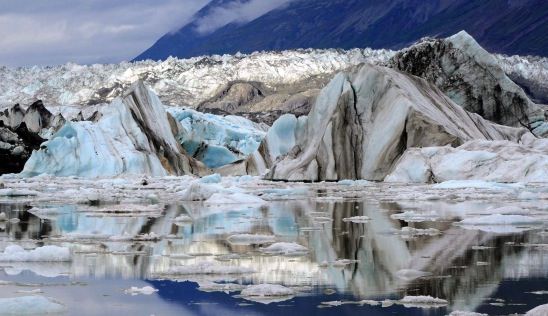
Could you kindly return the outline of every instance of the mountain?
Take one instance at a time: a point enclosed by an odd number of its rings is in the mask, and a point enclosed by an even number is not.
[[[166,34],[151,47],[134,59],[137,60],[163,60],[170,56],[185,58],[192,56],[268,50],[279,50],[301,48],[345,48],[364,47],[400,49],[426,36],[445,37],[464,30],[473,36],[487,51],[511,54],[548,56],[548,48],[548,1],[542,0],[388,0],[384,1],[368,0],[294,0],[249,22],[233,22],[211,31],[205,32],[204,25],[213,24],[230,10],[231,1],[217,0],[212,2],[197,13],[193,21],[177,31]],[[241,1],[240,5],[245,6],[248,1]]]

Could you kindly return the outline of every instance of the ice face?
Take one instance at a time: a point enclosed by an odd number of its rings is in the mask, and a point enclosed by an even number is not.
[[[103,120],[95,124],[91,122],[69,122],[47,142],[42,145],[42,149],[35,152],[27,162],[23,171],[23,175],[34,176],[40,174],[50,174],[60,176],[69,176],[76,175],[85,177],[114,176],[124,173],[129,174],[144,174],[167,175],[159,160],[152,151],[145,136],[134,121],[130,119],[131,115],[123,105],[121,101],[116,101],[107,110],[109,115],[105,115]],[[146,148],[148,152],[137,151],[136,148]]]
[[[266,133],[260,126],[242,117],[234,116],[221,116],[203,113],[191,109],[170,107],[166,110],[181,124],[176,138],[188,154],[203,162],[207,166],[211,168],[216,168],[244,159],[257,150]]]
[[[122,99],[117,99],[101,109],[101,119],[96,123],[88,121],[68,122],[48,141],[41,145],[41,150],[35,151],[27,162],[22,174],[26,176],[35,176],[41,174],[49,174],[59,176],[78,176],[85,177],[116,176],[124,174],[143,174],[159,176],[170,174],[185,174],[198,171],[201,167],[191,159],[186,157],[181,153],[164,108],[157,96],[138,81]]]

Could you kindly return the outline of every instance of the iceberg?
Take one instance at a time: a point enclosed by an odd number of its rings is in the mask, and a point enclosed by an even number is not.
[[[467,112],[452,101],[433,85],[421,79],[388,68],[366,64],[347,72],[338,74],[321,92],[290,152],[278,159],[271,168],[266,178],[273,180],[307,181],[352,179],[383,180],[392,170],[401,155],[408,149],[414,147],[447,146],[458,146],[470,140],[507,140],[518,142],[526,133],[533,137],[526,129],[506,127],[486,121],[478,115]],[[419,164],[419,170],[427,169]]]
[[[201,161],[207,166],[211,168],[216,168],[245,159],[258,149],[266,133],[263,127],[253,122],[242,117],[229,115],[224,117],[218,115],[203,113],[193,110],[185,108],[180,108],[170,107],[166,110],[181,124],[176,138],[188,154]]]
[[[88,121],[78,122],[68,122],[48,141],[42,144],[40,150],[34,152],[21,173],[25,176],[35,176],[41,174],[48,174],[58,176],[76,176],[85,177],[118,176],[124,174],[144,174],[154,176],[197,174],[207,171],[204,165],[185,155],[182,149],[175,139],[172,129],[174,122],[166,112],[157,96],[139,81],[122,97],[101,109],[101,117],[96,123]]]
[[[27,296],[11,298],[0,298],[0,315],[35,315],[56,314],[60,314],[66,311],[66,307],[61,303],[51,298],[38,295],[34,295],[30,296]]]
[[[548,124],[545,114],[548,110],[546,106],[533,103],[520,86],[513,82],[505,73],[501,65],[501,61],[481,47],[468,33],[462,31],[446,39],[427,39],[397,53],[387,64],[391,67],[425,79],[433,83],[456,103],[462,106],[465,110],[479,114],[484,118],[499,124],[517,127],[526,126],[538,136],[548,136]]]

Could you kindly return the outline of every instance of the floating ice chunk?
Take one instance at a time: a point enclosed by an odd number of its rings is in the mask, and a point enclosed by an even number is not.
[[[0,196],[7,196],[11,197],[24,196],[37,196],[41,193],[40,192],[32,190],[26,189],[19,189],[8,188],[4,189],[0,189]]]
[[[492,214],[513,215],[525,215],[530,214],[530,212],[519,207],[515,206],[503,206],[505,207],[492,208],[488,208],[485,213]]]
[[[40,289],[34,289],[32,290],[20,290],[16,291],[16,293],[27,294],[39,294],[44,292]]]
[[[216,275],[237,274],[242,274],[253,273],[255,272],[252,268],[236,266],[222,265],[218,265],[212,262],[206,262],[201,262],[197,264],[175,267],[170,269],[167,274],[181,275],[208,274]]]
[[[71,261],[71,256],[70,251],[68,248],[56,246],[45,246],[36,248],[32,250],[24,250],[21,246],[17,245],[11,245],[6,247],[3,253],[0,253],[0,262],[56,262]]]
[[[534,292],[529,292],[529,293],[537,295],[548,295],[548,291],[532,291]]]
[[[422,229],[406,226],[408,227],[403,227],[399,233],[402,235],[407,236],[435,236],[441,234],[441,233],[438,229],[430,228],[426,229]]]
[[[188,201],[203,201],[208,199],[214,194],[223,190],[223,189],[220,185],[212,184],[206,184],[198,182],[192,182],[188,188],[180,195],[181,200]]]
[[[133,238],[134,240],[145,241],[154,241],[158,240],[162,238],[163,237],[153,232],[149,232],[151,233],[147,233],[136,236]]]
[[[482,225],[532,225],[541,224],[541,222],[533,217],[520,215],[510,215],[495,214],[491,215],[477,217],[467,218],[459,222],[458,224],[463,225],[475,225],[473,226]]]
[[[339,300],[335,301],[331,301],[323,302],[320,304],[327,306],[334,307],[344,305],[353,305],[351,304],[363,306],[364,305],[377,306],[381,304],[381,302],[373,300],[350,301],[342,301]]]
[[[262,204],[266,201],[256,196],[244,193],[215,193],[206,200],[206,204],[214,205],[225,204]]]
[[[288,300],[294,297],[295,293],[294,290],[281,285],[275,284],[259,284],[257,285],[251,285],[242,290],[241,295],[245,299],[265,304],[268,304],[274,302],[279,302]]]
[[[293,187],[291,188],[275,188],[263,190],[263,194],[264,193],[270,196],[281,197],[292,197],[299,196],[297,197],[304,196],[308,196],[309,192],[308,188],[304,187],[298,188],[300,187]]]
[[[447,316],[488,316],[488,314],[479,313],[466,311],[453,311]]]
[[[372,183],[372,182],[365,180],[354,180],[344,179],[346,180],[341,180],[336,183],[340,185],[351,186],[362,186],[371,185]]]
[[[367,216],[353,216],[355,217],[343,218],[343,222],[361,223],[368,223],[371,219]]]
[[[487,232],[504,234],[509,233],[520,233],[543,223],[533,217],[518,215],[508,215],[494,214],[491,215],[467,218],[455,224],[467,229],[479,230]]]
[[[175,224],[182,223],[188,223],[192,222],[192,218],[190,216],[186,215],[180,215],[173,219],[173,222],[177,223]]]
[[[397,277],[407,281],[412,280],[426,276],[432,275],[430,274],[432,273],[423,271],[411,269],[404,269],[397,271],[396,274]]]
[[[36,295],[34,296],[27,296],[12,298],[0,298],[0,315],[33,315],[56,314],[62,313],[66,311],[66,307],[61,303],[51,298]]]
[[[406,221],[404,222],[417,222],[432,221],[436,221],[439,217],[436,213],[432,212],[428,213],[421,213],[413,211],[407,211],[398,214],[394,214],[390,216],[393,219]]]
[[[242,296],[286,296],[295,294],[294,290],[281,285],[275,284],[260,284],[256,285],[250,285],[245,288],[241,293]]]
[[[207,292],[223,292],[227,293],[234,292],[238,292],[244,289],[245,287],[246,286],[234,283],[218,283],[206,281],[200,282],[199,281],[199,286],[198,290],[200,291]]]
[[[276,241],[276,237],[272,235],[247,234],[236,234],[238,235],[233,235],[228,237],[227,239],[231,244],[240,245],[265,244],[268,243],[273,243]]]
[[[450,180],[437,184],[433,185],[434,188],[441,189],[462,189],[467,188],[484,189],[497,190],[518,189],[522,189],[524,184],[516,183],[510,184],[493,182],[478,180]]]
[[[544,316],[548,315],[548,304],[546,304],[538,306],[531,310],[526,313],[525,316]]]
[[[301,245],[294,243],[282,242],[278,242],[264,248],[260,248],[261,252],[269,254],[274,254],[289,255],[291,256],[296,255],[302,255],[307,253],[308,249]]]
[[[202,177],[199,181],[199,182],[209,184],[219,183],[223,180],[222,179],[221,175],[217,174],[213,174],[208,176]]]
[[[158,292],[158,290],[150,286],[145,286],[141,288],[131,286],[133,287],[130,288],[125,290],[124,292],[133,296],[138,295],[150,295],[156,293],[154,292]]]
[[[430,296],[406,296],[398,302],[403,305],[406,307],[429,308],[445,306],[448,305],[448,301],[443,299],[437,298]]]
[[[377,306],[381,304],[379,301],[371,300],[362,300],[357,302],[358,305],[364,305]]]

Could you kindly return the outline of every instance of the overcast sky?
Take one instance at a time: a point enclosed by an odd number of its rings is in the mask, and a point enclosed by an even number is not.
[[[210,0],[0,0],[0,65],[17,66],[44,65],[52,65],[72,62],[88,64],[93,63],[109,63],[130,60],[149,47],[164,34],[177,29],[190,22],[193,15]],[[231,22],[247,22],[291,0],[234,0],[221,7],[214,10],[210,14],[197,22],[199,33],[207,33]]]

